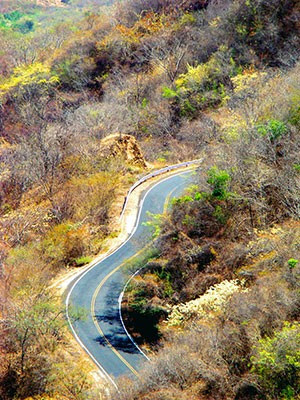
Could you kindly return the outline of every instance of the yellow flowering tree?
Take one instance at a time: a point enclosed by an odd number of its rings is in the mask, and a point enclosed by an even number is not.
[[[38,92],[47,90],[49,87],[57,85],[59,83],[59,79],[57,75],[52,74],[49,66],[40,62],[36,62],[28,65],[23,65],[14,69],[11,76],[0,81],[0,99],[7,95],[16,95],[25,94],[29,92],[33,92],[38,91]]]

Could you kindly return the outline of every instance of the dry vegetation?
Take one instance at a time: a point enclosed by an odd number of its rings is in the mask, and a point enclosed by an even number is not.
[[[256,79],[242,89],[247,95],[236,88],[228,106],[218,110],[224,120],[213,142],[205,149],[203,166],[194,184],[181,199],[174,199],[171,212],[160,219],[160,234],[155,245],[160,256],[146,265],[143,273],[134,280],[128,291],[124,311],[133,334],[140,343],[156,345],[157,353],[143,373],[144,380],[122,398],[168,399],[179,398],[233,398],[237,399],[256,398],[297,398],[299,381],[299,318],[300,192],[300,182],[297,162],[300,150],[299,127],[293,116],[295,93],[298,86],[299,65],[284,75],[275,74],[267,80]],[[157,218],[152,222],[157,233]],[[146,320],[149,336],[144,334]],[[125,382],[124,394],[130,390]]]
[[[152,360],[142,373],[143,382],[122,382],[118,399],[170,400],[181,399],[295,399],[299,397],[299,334],[300,194],[299,23],[300,7],[296,0],[249,0],[204,1],[130,0],[118,3],[105,14],[97,6],[110,2],[89,0],[89,13],[80,0],[76,0],[48,13],[23,1],[15,5],[3,3],[0,16],[0,134],[0,399],[81,399],[102,398],[93,389],[88,367],[80,368],[78,356],[70,356],[60,303],[47,288],[51,279],[63,268],[83,265],[102,249],[104,238],[117,234],[112,227],[112,212],[116,197],[148,166],[140,153],[141,148],[147,162],[169,163],[201,156],[205,160],[194,184],[181,199],[175,199],[169,213],[150,222],[158,235],[155,253],[159,255],[129,287],[124,309],[132,334],[152,352]]]

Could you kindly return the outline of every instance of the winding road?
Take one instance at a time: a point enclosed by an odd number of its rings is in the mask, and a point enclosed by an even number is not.
[[[193,171],[184,171],[165,178],[155,184],[143,194],[140,204],[136,225],[130,237],[116,250],[103,260],[81,274],[69,287],[66,299],[66,305],[67,315],[72,332],[79,343],[89,355],[105,376],[108,381],[116,387],[115,378],[122,375],[139,376],[139,370],[147,357],[135,344],[127,332],[122,319],[120,307],[122,290],[130,275],[123,267],[127,260],[140,253],[151,240],[149,228],[142,224],[148,220],[147,213],[162,213],[171,199],[180,195],[186,187],[193,182]],[[72,322],[69,316],[70,307],[87,309],[87,315],[85,319]]]

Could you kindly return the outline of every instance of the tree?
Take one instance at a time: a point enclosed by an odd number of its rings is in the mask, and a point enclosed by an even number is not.
[[[261,339],[251,360],[253,365],[251,371],[257,374],[260,384],[264,387],[268,394],[273,399],[278,399],[279,396],[284,399],[289,399],[296,398],[299,393],[300,373],[300,324],[296,322],[292,324],[286,323],[282,329],[275,332],[273,337],[268,337]]]
[[[208,176],[207,183],[211,185],[212,189],[212,195],[213,197],[218,199],[223,200],[227,198],[229,193],[227,191],[228,185],[231,179],[230,175],[229,174],[226,170],[220,170],[215,166],[208,171]]]
[[[60,129],[54,126],[50,127],[45,126],[41,128],[35,133],[33,133],[27,138],[22,140],[18,146],[14,157],[17,164],[12,168],[15,168],[26,189],[33,184],[40,184],[45,195],[51,203],[54,212],[59,220],[60,218],[60,214],[54,199],[55,186],[58,184],[57,180],[59,176],[59,171],[58,167],[63,157],[63,140]]]
[[[2,318],[0,328],[4,336],[0,344],[2,353],[6,360],[3,364],[7,367],[2,373],[1,377],[0,392],[4,399],[9,399],[15,396],[24,397],[34,394],[43,393],[46,383],[46,377],[50,370],[50,359],[46,355],[54,352],[62,338],[62,331],[65,321],[60,317],[62,310],[56,307],[51,300],[51,296],[43,290],[29,297],[26,289],[24,288],[23,294],[19,293],[18,300],[13,305],[11,304]],[[4,392],[8,387],[10,388],[8,392]]]
[[[51,74],[50,67],[45,64],[37,62],[27,65],[15,68],[12,75],[1,83],[0,88],[0,96],[3,97],[7,94],[9,95],[21,97],[22,96],[33,96],[38,93],[44,92],[48,88],[53,85],[56,85],[59,81],[58,77]]]
[[[144,46],[144,50],[148,58],[152,64],[162,69],[165,73],[169,80],[171,84],[173,84],[183,64],[185,64],[184,59],[186,55],[189,51],[189,46],[183,38],[179,38],[175,37],[175,39],[171,40],[167,37],[160,37],[156,42],[148,44],[145,42]]]

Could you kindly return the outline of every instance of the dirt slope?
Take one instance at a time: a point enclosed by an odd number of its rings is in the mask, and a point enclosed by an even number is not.
[[[120,135],[116,134],[114,135],[110,135],[103,139],[101,143],[101,150],[103,155],[108,158],[115,158],[120,157],[124,159],[130,164],[139,167],[143,168],[147,168],[147,164],[139,146],[136,140],[133,136],[129,135]]]

